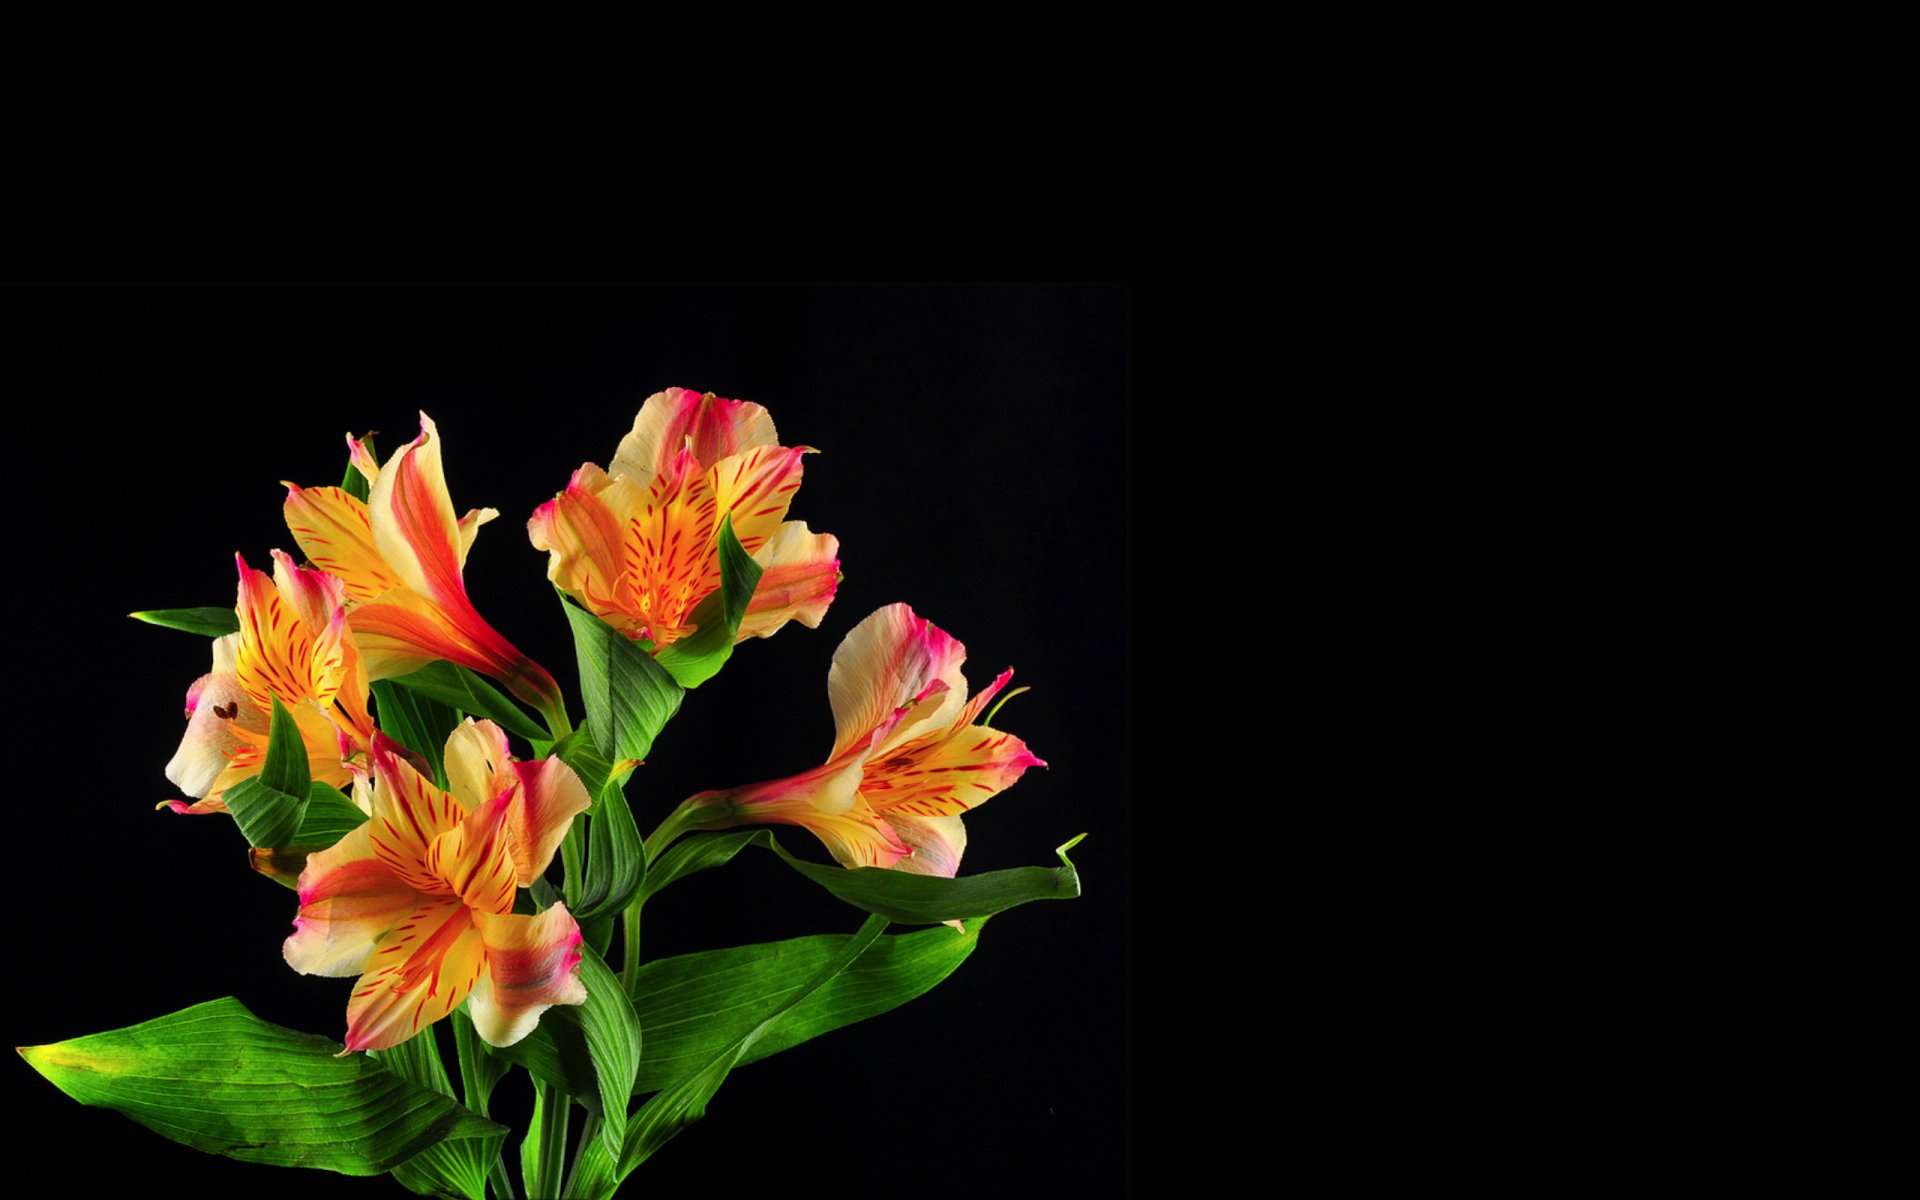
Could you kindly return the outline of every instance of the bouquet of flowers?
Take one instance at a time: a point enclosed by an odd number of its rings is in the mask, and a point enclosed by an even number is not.
[[[765,407],[672,387],[648,399],[605,468],[588,462],[526,523],[574,640],[578,698],[477,612],[463,578],[468,551],[495,509],[455,514],[433,421],[382,461],[371,438],[347,438],[348,464],[340,486],[287,485],[284,516],[298,555],[274,548],[268,572],[238,556],[234,607],[136,612],[146,622],[212,638],[210,670],[186,691],[186,730],[165,774],[183,794],[163,806],[238,831],[253,869],[290,889],[286,963],[299,973],[355,979],[338,1039],[266,1023],[230,997],[122,1029],[21,1049],[33,1068],[80,1103],[113,1108],[174,1141],[247,1161],[392,1177],[417,1194],[456,1197],[605,1197],[703,1111],[732,1069],[903,1004],[938,984],[972,952],[989,917],[1030,900],[1079,895],[1067,843],[1056,865],[961,876],[968,813],[1044,762],[997,722],[1013,671],[970,687],[961,642],[899,602],[860,617],[841,639],[826,682],[836,737],[822,761],[758,783],[724,778],[643,825],[624,789],[690,691],[711,683],[740,644],[827,621],[841,577],[838,539],[789,517],[809,447],[782,445]],[[641,919],[648,900],[690,874],[723,868],[741,854],[767,854],[864,916],[857,929],[651,960],[642,955]],[[509,1170],[509,1129],[489,1115],[493,1089],[516,1068],[532,1077],[535,1110]],[[797,826],[819,839],[831,866],[783,843],[778,826]]]

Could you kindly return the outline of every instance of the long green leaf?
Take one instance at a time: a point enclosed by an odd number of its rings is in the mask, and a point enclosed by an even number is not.
[[[696,607],[687,619],[697,627],[695,633],[675,641],[660,650],[654,659],[684,688],[695,688],[715,674],[731,655],[739,626],[763,571],[744,550],[734,534],[730,512],[723,517],[715,538],[723,586]]]
[[[123,1029],[19,1050],[30,1066],[81,1104],[111,1108],[177,1142],[244,1161],[327,1169],[353,1175],[381,1174],[447,1138],[504,1138],[507,1129],[475,1115],[451,1099],[407,1081],[365,1055],[336,1056],[338,1043],[264,1022],[230,996]]]
[[[680,685],[644,651],[616,629],[563,598],[562,605],[572,629],[588,727],[597,750],[618,769],[645,758],[657,733],[678,709],[684,692]]]
[[[735,1031],[735,1035],[689,1073],[657,1093],[631,1118],[618,1160],[608,1155],[602,1141],[583,1148],[567,1194],[582,1198],[611,1196],[620,1182],[672,1136],[704,1115],[705,1106],[732,1068],[745,1059],[759,1039],[768,1035],[787,1013],[795,1009],[859,959],[887,927],[886,919],[872,915],[857,933],[843,940],[838,950],[818,970],[749,1028]]]
[[[472,1200],[485,1200],[486,1173],[504,1141],[503,1136],[490,1134],[486,1137],[451,1139],[431,1147],[393,1169],[395,1179],[410,1190],[422,1195],[437,1196],[453,1195]],[[370,1055],[401,1078],[450,1098],[455,1095],[441,1058],[434,1025],[393,1048]]]
[[[705,1106],[732,1068],[743,1060],[758,1039],[772,1029],[784,1015],[802,1003],[855,962],[886,929],[888,922],[880,916],[870,916],[857,933],[846,939],[838,951],[783,1003],[725,1045],[691,1074],[655,1094],[630,1120],[619,1161],[619,1174],[623,1178],[680,1130],[704,1116]]]
[[[449,662],[437,661],[409,674],[395,677],[390,682],[465,713],[492,720],[508,732],[526,739],[547,738],[548,732],[509,698],[481,676],[469,669]]]
[[[217,638],[238,631],[238,616],[233,608],[203,607],[177,609],[148,610],[130,613],[130,617],[151,624]]]
[[[684,955],[645,963],[639,970],[636,1009],[647,1032],[647,1050],[634,1085],[636,1094],[659,1090],[695,1072],[729,1044],[776,1012],[845,948],[846,935],[821,935]],[[826,981],[747,1047],[735,1065],[751,1063],[831,1031],[890,1010],[922,994],[947,977],[974,951],[984,920],[970,922],[965,933],[943,926],[878,939],[850,968]]]
[[[1074,898],[1081,894],[1078,873],[1065,853],[1085,837],[1084,833],[1055,850],[1063,866],[1056,868],[1016,868],[954,878],[919,875],[881,868],[845,868],[807,862],[789,853],[767,829],[691,836],[664,853],[647,878],[643,895],[648,897],[674,879],[724,863],[749,844],[770,849],[796,871],[853,906],[903,924],[928,924],[990,915],[1033,900]]]
[[[597,954],[583,947],[580,978],[588,993],[587,1003],[577,1006],[556,1006],[545,1011],[535,1029],[517,1044],[494,1051],[497,1055],[525,1066],[533,1075],[561,1087],[570,1097],[602,1118],[601,1135],[608,1150],[617,1152],[626,1131],[627,1105],[642,1059],[642,1026],[616,975]]]
[[[436,785],[444,789],[447,782],[443,760],[446,738],[460,722],[460,713],[453,708],[421,692],[400,687],[397,680],[379,680],[371,684],[379,726],[392,738],[420,755],[431,765]]]
[[[223,798],[249,844],[257,848],[275,848],[289,845],[298,831],[310,799],[311,784],[306,748],[292,717],[274,695],[268,747],[260,773],[224,790]]]

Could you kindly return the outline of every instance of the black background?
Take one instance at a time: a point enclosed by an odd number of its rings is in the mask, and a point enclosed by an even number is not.
[[[785,444],[817,447],[789,516],[839,536],[845,581],[823,625],[744,644],[716,680],[691,694],[627,789],[644,831],[688,793],[789,774],[822,761],[834,737],[825,684],[833,648],[861,616],[900,600],[966,643],[971,687],[1011,664],[1023,693],[996,720],[1049,762],[970,816],[965,872],[1054,863],[1053,848],[1081,832],[1082,899],[1029,904],[993,919],[974,955],[944,984],[905,1007],[735,1072],[698,1122],[638,1171],[629,1192],[697,1185],[846,1196],[1115,1195],[1128,1191],[1132,1160],[1130,454],[1133,288],[1110,282],[683,286],[15,286],[4,302],[11,520],[7,629],[16,655],[9,707],[13,880],[7,1035],[23,1046],[121,1027],[229,994],[266,1019],[338,1039],[350,981],[297,976],[279,957],[294,909],[292,893],[245,869],[242,840],[226,817],[181,818],[152,807],[176,794],[161,771],[179,741],[184,690],[210,663],[206,639],[127,620],[132,609],[232,603],[234,551],[266,570],[272,547],[297,551],[281,520],[282,481],[338,483],[346,433],[376,430],[382,458],[416,432],[419,409],[437,420],[455,509],[498,507],[470,555],[465,576],[478,611],[577,694],[570,640],[523,522],[584,460],[606,464],[647,394],[675,384],[767,405]],[[18,1194],[404,1196],[396,1182],[236,1163],[178,1146],[107,1111],[81,1108],[17,1062],[7,1092],[26,1107],[9,1132]],[[648,956],[856,928],[861,918],[759,851],[670,889],[648,907]],[[496,1115],[523,1129],[531,1095],[522,1072],[496,1093]],[[788,847],[825,862],[817,842],[789,828]]]

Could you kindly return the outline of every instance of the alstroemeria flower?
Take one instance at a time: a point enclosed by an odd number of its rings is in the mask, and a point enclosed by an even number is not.
[[[296,724],[307,753],[310,777],[343,788],[353,777],[345,761],[363,752],[375,729],[366,709],[370,679],[352,638],[347,635],[343,581],[319,570],[297,567],[287,554],[275,549],[272,580],[236,555],[239,578],[236,612],[240,629],[213,642],[213,670],[195,682],[186,694],[187,731],[165,774],[198,803],[162,802],[180,813],[226,812],[223,791],[260,771],[269,741],[273,698],[277,696]]]
[[[562,903],[532,915],[512,912],[516,891],[541,877],[575,816],[590,807],[587,792],[573,771],[556,757],[529,764],[510,759],[505,734],[491,722],[467,720],[449,736],[443,756],[450,789],[444,792],[416,771],[383,733],[373,737],[370,772],[355,782],[355,799],[371,817],[331,849],[310,856],[297,882],[301,908],[283,950],[288,963],[302,973],[339,977],[361,975],[348,1004],[345,1051],[386,1049],[407,1039],[467,1001],[475,1028],[490,1045],[508,1046],[527,1036],[548,1006],[584,1003],[587,994],[577,975],[582,933]]]
[[[1005,687],[1014,672],[1007,670],[970,701],[962,668],[965,646],[901,603],[877,610],[849,632],[833,656],[828,687],[838,736],[826,764],[795,776],[691,797],[675,815],[680,826],[710,829],[764,822],[798,825],[817,835],[837,861],[848,867],[876,866],[946,877],[955,876],[967,839],[961,815],[1015,782],[1028,766],[1045,765],[1019,738],[974,722],[989,701]]]
[[[461,570],[480,525],[499,515],[493,508],[473,510],[456,521],[442,468],[439,437],[434,423],[422,412],[420,434],[378,467],[364,444],[348,437],[351,461],[371,483],[366,503],[337,487],[304,488],[287,482],[286,523],[312,563],[343,579],[351,602],[348,623],[375,680],[402,675],[444,659],[502,680],[513,693],[544,712],[555,712],[561,703],[559,690],[548,671],[519,651],[477,613],[467,595]]]
[[[648,398],[606,471],[589,462],[576,471],[566,489],[534,512],[528,530],[534,547],[550,552],[549,579],[597,616],[633,638],[647,638],[657,650],[695,631],[691,612],[722,585],[716,537],[722,514],[730,514],[734,535],[764,571],[735,638],[767,637],[792,618],[816,628],[833,597],[839,577],[837,537],[811,533],[804,523],[783,521],[792,496],[801,483],[801,460],[809,447],[780,447],[771,417],[763,406],[673,387]]]

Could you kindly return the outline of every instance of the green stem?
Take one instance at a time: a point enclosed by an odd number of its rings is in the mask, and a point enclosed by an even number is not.
[[[503,1153],[497,1153],[490,1168],[489,1181],[499,1200],[518,1200],[513,1188],[510,1175],[505,1162]]]
[[[623,941],[623,954],[620,977],[623,989],[630,999],[636,995],[638,974],[641,959],[641,919],[643,900],[637,896],[621,914]]]
[[[583,813],[570,823],[561,845],[564,875],[563,884],[563,896],[570,910],[578,909],[578,900],[584,877],[583,848],[584,828],[591,817]]]
[[[585,1121],[581,1138],[576,1148],[573,1163],[568,1172],[567,1189],[562,1196],[573,1196],[572,1189],[577,1178],[581,1160],[600,1133],[600,1116],[589,1111]]]
[[[561,1193],[561,1178],[565,1162],[568,1120],[572,1101],[561,1088],[536,1078],[536,1098],[533,1124],[522,1152],[522,1174],[528,1200],[559,1200]]]
[[[694,805],[689,801],[684,801],[669,814],[644,841],[645,858],[649,864],[656,862],[669,845],[685,833],[699,829],[723,828],[732,823],[732,810],[723,810],[720,806]]]

